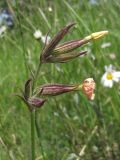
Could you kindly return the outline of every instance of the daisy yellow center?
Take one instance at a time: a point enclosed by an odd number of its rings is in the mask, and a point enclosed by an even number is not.
[[[113,75],[110,73],[108,73],[106,77],[108,80],[112,80],[113,79]]]

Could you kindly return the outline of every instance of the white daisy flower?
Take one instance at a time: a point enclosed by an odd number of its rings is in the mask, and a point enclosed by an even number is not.
[[[107,87],[112,88],[114,82],[119,82],[120,80],[120,71],[116,71],[114,67],[111,65],[107,66],[105,66],[105,69],[106,71],[103,75],[101,79],[101,84],[102,82],[103,86]]]

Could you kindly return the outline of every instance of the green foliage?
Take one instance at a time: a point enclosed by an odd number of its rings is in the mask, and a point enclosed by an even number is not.
[[[39,55],[44,45],[35,40],[33,34],[36,29],[39,29],[44,35],[50,31],[49,35],[52,37],[58,30],[70,22],[76,22],[76,28],[67,35],[64,39],[64,41],[82,38],[93,32],[104,30],[108,30],[110,34],[104,38],[86,45],[82,48],[90,50],[90,54],[86,56],[64,64],[44,64],[41,75],[39,77],[38,85],[51,82],[69,84],[80,83],[85,79],[89,77],[93,77],[97,84],[95,102],[89,102],[82,93],[72,93],[52,98],[39,110],[39,119],[41,138],[41,144],[36,143],[36,160],[70,160],[71,153],[74,153],[77,157],[84,147],[85,147],[81,160],[91,160],[96,159],[100,160],[111,159],[120,160],[120,154],[119,152],[120,148],[120,106],[120,84],[116,83],[111,89],[103,87],[101,83],[101,77],[103,74],[105,65],[113,64],[120,71],[120,56],[119,52],[120,40],[120,30],[119,11],[120,9],[119,0],[113,1],[101,0],[95,5],[91,5],[88,0],[67,0],[55,0],[51,1],[43,0],[35,0],[23,1],[21,0],[18,7],[14,4],[9,2],[9,8],[11,5],[15,20],[15,26],[12,31],[8,30],[4,37],[0,39],[0,89],[0,154],[1,160],[15,159],[19,160],[30,159],[30,120],[29,113],[26,106],[18,99],[12,96],[13,93],[19,93],[19,87],[22,88],[28,74],[28,70],[26,70],[25,60],[27,60],[30,69],[34,72],[39,60]],[[106,48],[101,48],[102,43],[111,42],[111,46]],[[109,55],[114,52],[116,55],[116,59],[112,61]],[[53,11],[48,11],[50,6]],[[0,2],[1,8],[4,3]],[[94,54],[95,59],[92,58]],[[36,138],[38,140],[37,135]]]

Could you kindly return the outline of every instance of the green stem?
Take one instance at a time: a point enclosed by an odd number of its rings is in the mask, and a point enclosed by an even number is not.
[[[41,138],[40,130],[37,119],[38,116],[37,115],[38,111],[36,111],[38,110],[34,111],[34,121],[37,134],[38,139],[39,141],[39,143],[41,150],[42,155],[44,160],[45,160],[45,157],[43,149],[41,142],[40,136]],[[34,79],[32,87],[32,91],[33,93],[36,83],[37,79],[39,75],[40,69],[42,65],[43,64],[39,62],[37,69],[35,73]]]
[[[31,114],[31,151],[32,157],[31,155],[31,160],[35,160],[35,110],[34,110],[30,112]]]
[[[36,132],[38,137],[39,143],[41,150],[42,156],[44,160],[46,159],[44,153],[43,147],[41,142],[41,138],[40,127],[39,128],[37,117],[38,119],[38,111],[35,111],[35,122]]]

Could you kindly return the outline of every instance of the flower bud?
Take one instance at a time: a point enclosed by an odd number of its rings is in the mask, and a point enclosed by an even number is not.
[[[55,48],[58,44],[68,32],[68,31],[76,24],[72,23],[66,26],[57,33],[54,38],[50,41],[48,45],[47,44],[43,51],[40,57],[41,62],[45,62],[45,59],[49,56],[53,54],[54,53],[52,53]]]
[[[93,33],[90,35],[84,38],[84,39],[88,41],[93,40],[99,39],[99,38],[103,37],[108,34],[108,31],[99,31],[101,32],[97,32]]]
[[[58,63],[56,62],[60,63],[64,63],[70,61],[70,60],[83,55],[86,55],[87,51],[82,51],[84,52],[72,52],[65,54],[55,55],[51,56],[46,59],[46,63]]]
[[[78,48],[79,47],[80,47],[85,44],[86,44],[92,40],[95,40],[100,38],[106,35],[107,33],[108,35],[108,31],[103,31],[92,33],[91,35],[84,37],[86,38],[75,40],[69,41],[64,43],[60,45],[57,44],[62,40],[62,39],[65,35],[66,34],[67,34],[69,30],[74,24],[71,24],[65,27],[61,30],[58,33],[50,42],[45,48],[43,51],[41,56],[40,59],[42,63],[50,63],[65,62],[69,60],[79,56],[81,53],[76,52],[72,52],[73,50]]]
[[[71,85],[57,84],[50,84],[42,86],[38,88],[37,87],[37,91],[38,95],[49,96],[55,96],[65,93],[77,90],[77,89],[79,85]]]
[[[39,108],[44,104],[46,100],[45,100],[38,98],[35,97],[33,98],[34,97],[30,98],[29,97],[28,104],[36,107]]]
[[[67,53],[72,51],[77,48],[88,42],[89,41],[87,41],[83,39],[81,40],[73,40],[57,46],[56,47],[53,52],[53,53],[58,55],[59,54]]]
[[[109,33],[107,32],[109,31],[99,31],[101,32],[97,32],[93,33],[90,35],[82,39],[77,40],[73,40],[57,46],[56,47],[53,52],[55,53],[53,54],[60,54],[70,52],[75,49],[82,46],[83,45],[87,43],[92,40],[95,40],[104,36]]]
[[[88,98],[88,99],[93,100],[95,96],[94,92],[95,88],[95,80],[94,82],[93,78],[89,78],[87,79],[83,82],[82,89],[84,93]]]
[[[83,84],[75,84],[71,85],[59,84],[50,84],[41,86],[36,89],[35,94],[37,96],[55,96],[65,93],[73,91],[78,91],[82,90],[84,94],[89,98],[87,99],[93,100],[94,98],[95,83],[93,79],[94,78],[89,78],[85,80],[84,80]]]

